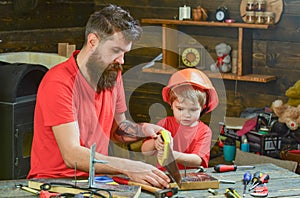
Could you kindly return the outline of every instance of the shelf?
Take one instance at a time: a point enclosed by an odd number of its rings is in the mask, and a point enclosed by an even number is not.
[[[237,38],[238,42],[238,47],[237,74],[227,73],[215,73],[208,71],[204,71],[208,76],[212,78],[220,78],[228,80],[246,81],[255,82],[259,82],[264,83],[275,80],[277,78],[274,76],[268,75],[252,74],[252,57],[247,54],[252,54],[253,43],[252,38],[252,29],[268,29],[271,25],[263,24],[232,23],[208,21],[177,20],[159,19],[142,19],[141,22],[145,24],[156,24],[162,26],[162,43],[163,65],[173,66],[175,68],[179,68],[178,63],[178,54],[174,53],[178,47],[178,43],[177,41],[178,37],[177,32],[171,30],[175,30],[180,26],[186,25],[193,26],[218,27],[223,28],[238,28],[238,34]],[[168,68],[163,66],[161,69],[149,68],[144,70],[144,72],[158,73],[162,74],[167,73],[173,73],[165,69]]]
[[[276,79],[276,77],[274,76],[268,75],[250,74],[239,76],[237,74],[229,73],[215,73],[208,70],[204,70],[203,72],[210,78],[215,78],[229,80],[247,81],[250,82],[258,82],[265,83]],[[162,74],[173,74],[173,73],[178,70],[173,69],[169,69],[153,68],[145,68],[147,69],[143,69],[143,72],[149,73]]]
[[[161,24],[172,25],[187,25],[202,26],[219,27],[223,27],[242,28],[263,29],[268,29],[269,27],[269,25],[265,24],[256,24],[238,23],[227,23],[223,22],[205,21],[201,21],[183,20],[176,20],[158,19],[142,19],[141,22],[144,23],[154,24],[158,24],[163,25]]]

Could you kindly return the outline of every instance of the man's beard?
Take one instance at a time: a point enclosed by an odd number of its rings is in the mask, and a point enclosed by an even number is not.
[[[114,87],[118,75],[118,71],[122,71],[122,65],[118,64],[112,63],[106,66],[104,62],[95,54],[90,57],[90,58],[87,63],[87,71],[93,84],[97,84],[97,87],[96,92],[99,93],[104,90],[106,89],[110,90]]]

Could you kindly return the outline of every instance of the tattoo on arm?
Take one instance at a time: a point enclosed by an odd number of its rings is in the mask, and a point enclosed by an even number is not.
[[[142,123],[134,123],[128,120],[126,120],[120,123],[118,128],[116,132],[117,134],[121,136],[125,136],[137,138],[143,138],[144,136],[142,129]]]

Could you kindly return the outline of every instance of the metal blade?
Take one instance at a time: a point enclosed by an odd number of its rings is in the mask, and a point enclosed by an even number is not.
[[[169,148],[168,154],[168,158],[165,160],[164,165],[164,166],[172,178],[177,184],[181,189],[181,175],[178,168],[177,164],[173,155],[173,153],[171,149]]]
[[[176,162],[171,148],[170,147],[170,141],[169,132],[165,130],[161,130],[160,133],[161,133],[161,137],[164,143],[164,152],[162,157],[158,158],[158,162],[159,162],[161,166],[164,166],[170,175],[171,179],[177,183],[177,184],[181,189],[181,176]]]

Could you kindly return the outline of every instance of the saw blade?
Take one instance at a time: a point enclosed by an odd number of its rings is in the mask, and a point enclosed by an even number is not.
[[[160,164],[160,165],[164,166],[170,175],[171,179],[176,182],[179,187],[181,187],[181,175],[180,173],[175,159],[171,148],[170,147],[170,140],[169,136],[168,131],[164,130],[161,131],[161,136],[164,142],[164,152],[162,158],[158,160]]]

